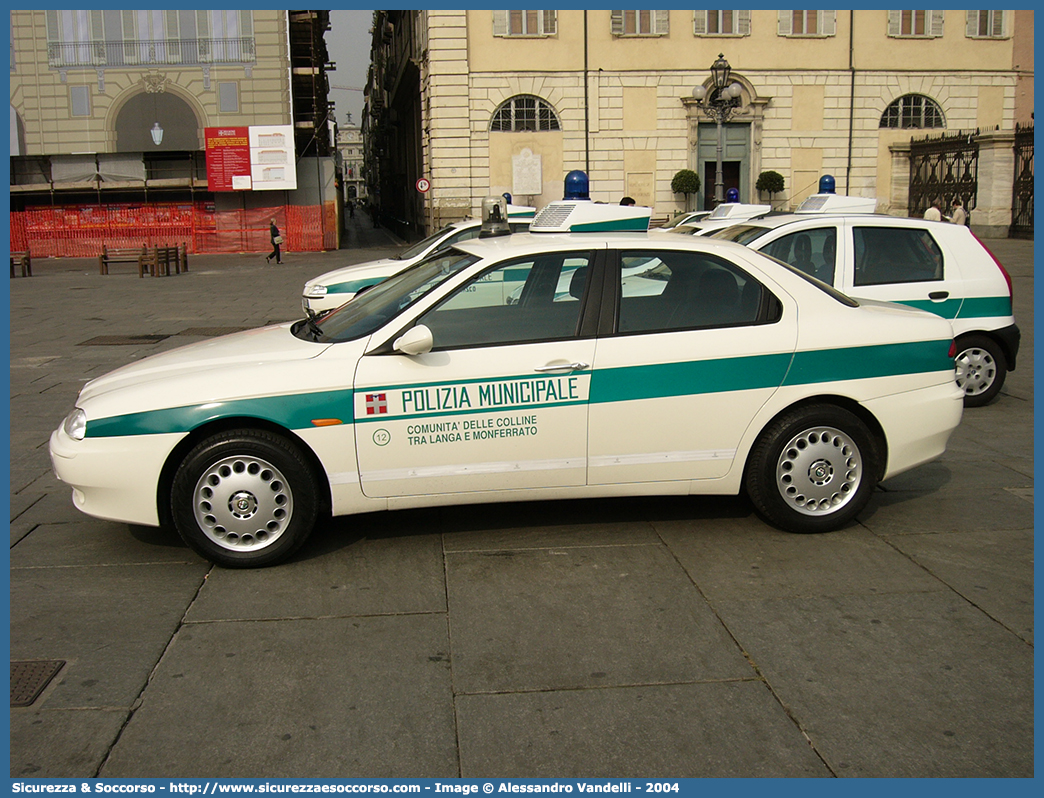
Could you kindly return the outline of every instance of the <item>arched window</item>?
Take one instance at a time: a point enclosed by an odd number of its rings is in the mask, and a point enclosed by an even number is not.
[[[884,110],[878,127],[885,128],[917,129],[926,128],[944,128],[946,125],[944,116],[940,107],[936,102],[927,96],[916,94],[910,94],[901,97],[894,101]]]
[[[559,121],[551,105],[538,97],[527,95],[518,95],[507,100],[499,106],[493,114],[490,129],[492,131],[514,132],[519,131],[560,131]]]

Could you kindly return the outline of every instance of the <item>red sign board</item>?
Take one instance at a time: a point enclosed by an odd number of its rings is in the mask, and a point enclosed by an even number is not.
[[[251,164],[248,127],[207,127],[205,131],[205,146],[208,187],[209,191],[229,191],[247,189],[251,188]]]

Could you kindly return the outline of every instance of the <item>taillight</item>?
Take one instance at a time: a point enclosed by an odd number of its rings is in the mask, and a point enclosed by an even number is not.
[[[1013,298],[1012,280],[1009,274],[1003,265],[986,245],[981,240],[973,231],[972,234],[975,239],[991,257],[1005,278],[1008,288],[1009,294],[1009,298]]]

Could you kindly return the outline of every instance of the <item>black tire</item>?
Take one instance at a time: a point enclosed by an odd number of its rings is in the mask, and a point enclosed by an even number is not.
[[[188,453],[177,469],[172,482],[170,511],[176,528],[187,545],[203,557],[219,565],[232,568],[263,567],[285,560],[304,543],[315,525],[319,504],[316,480],[306,459],[295,445],[285,438],[267,431],[242,429],[217,434],[203,440]]]
[[[1007,372],[1006,359],[1002,350],[995,340],[985,335],[968,335],[957,338],[957,347],[958,353],[955,359],[958,385],[965,391],[964,407],[978,407],[986,405],[995,398],[1002,388]]]
[[[751,451],[745,474],[746,491],[758,513],[769,522],[786,531],[801,533],[817,533],[835,530],[851,521],[868,504],[879,476],[879,456],[874,438],[864,423],[851,412],[833,405],[821,404],[792,409],[773,421],[760,435]]]

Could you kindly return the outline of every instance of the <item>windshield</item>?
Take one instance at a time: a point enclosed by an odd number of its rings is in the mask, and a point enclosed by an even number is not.
[[[432,256],[372,287],[311,325],[303,325],[296,330],[300,338],[311,334],[313,339],[325,342],[338,342],[352,340],[371,334],[392,318],[456,272],[476,262],[480,258],[452,249]]]
[[[395,256],[395,259],[406,260],[418,257],[439,240],[454,230],[453,226],[447,226],[417,243]]]
[[[747,245],[769,231],[770,228],[752,225],[733,225],[711,233],[706,237],[736,242],[743,245]]]

